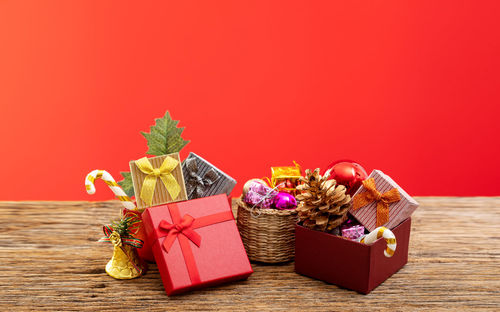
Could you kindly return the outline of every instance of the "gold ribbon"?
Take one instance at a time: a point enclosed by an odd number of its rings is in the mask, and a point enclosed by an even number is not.
[[[291,166],[273,167],[271,168],[272,172],[272,178],[276,179],[282,177],[286,178],[293,177],[300,177],[302,174],[300,165],[294,161],[293,162],[295,166]]]
[[[360,193],[353,198],[353,203],[352,210],[356,210],[369,204],[370,203],[375,201],[377,203],[376,208],[376,225],[377,227],[387,223],[389,220],[389,204],[399,201],[401,199],[398,190],[394,188],[384,193],[380,193],[376,188],[375,180],[372,178],[362,181],[362,183],[366,190],[365,192]]]
[[[175,159],[169,156],[167,156],[163,161],[160,168],[154,168],[146,156],[134,162],[140,170],[147,175],[142,186],[140,196],[142,200],[150,206],[151,206],[156,184],[157,178],[160,178],[173,200],[175,200],[178,196],[181,190],[180,186],[171,172],[178,166],[179,162]]]

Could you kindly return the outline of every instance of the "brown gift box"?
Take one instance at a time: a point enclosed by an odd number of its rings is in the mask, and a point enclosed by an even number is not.
[[[160,168],[161,165],[164,159],[169,156],[178,161],[178,164],[171,173],[180,186],[181,191],[176,199],[172,199],[165,186],[159,178],[157,180],[151,206],[156,206],[168,203],[187,200],[185,185],[180,158],[178,153],[174,153],[150,158],[148,159],[154,168]],[[146,208],[150,206],[141,199],[140,195],[143,183],[147,175],[140,170],[135,163],[135,161],[131,161],[129,163],[131,172],[136,200],[138,208]]]
[[[308,229],[296,224],[295,239],[295,271],[300,274],[314,278],[365,294],[369,293],[406,264],[408,257],[408,249],[411,225],[411,221],[409,217],[392,230],[396,237],[397,247],[393,256],[389,258],[383,254],[387,246],[386,241],[382,238],[371,245],[364,244],[327,233]]]

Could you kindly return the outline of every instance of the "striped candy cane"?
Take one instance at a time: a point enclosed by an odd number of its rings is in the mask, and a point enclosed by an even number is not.
[[[121,202],[124,207],[129,210],[137,210],[135,205],[130,198],[116,182],[113,178],[107,171],[103,170],[94,170],[87,175],[85,180],[85,184],[86,188],[88,194],[94,194],[96,190],[94,184],[94,180],[101,178],[110,188],[116,196]]]
[[[396,237],[392,231],[384,227],[379,227],[374,230],[362,238],[360,242],[367,244],[373,244],[377,240],[382,237],[386,240],[387,246],[386,250],[384,250],[384,255],[387,257],[391,257],[394,255],[396,248]]]

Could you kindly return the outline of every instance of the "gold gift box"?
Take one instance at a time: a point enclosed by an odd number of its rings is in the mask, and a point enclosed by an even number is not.
[[[271,167],[271,179],[270,183],[273,188],[285,181],[289,180],[296,185],[298,185],[298,180],[302,175],[302,171],[300,165],[293,161],[295,166],[287,166]],[[279,190],[284,191],[290,192],[295,191],[295,187],[291,188],[286,187]]]

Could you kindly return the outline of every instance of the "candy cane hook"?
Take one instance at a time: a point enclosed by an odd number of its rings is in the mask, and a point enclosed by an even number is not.
[[[386,240],[387,246],[386,250],[384,250],[384,255],[387,257],[391,257],[394,255],[396,248],[396,237],[392,231],[384,227],[379,227],[374,230],[362,238],[360,242],[367,244],[373,244],[377,240],[382,237]]]
[[[94,184],[94,180],[101,178],[110,188],[116,196],[121,202],[124,207],[129,210],[136,210],[136,206],[131,199],[116,182],[113,178],[107,171],[103,170],[94,170],[87,175],[85,181],[85,186],[88,194],[94,194],[96,190]]]

